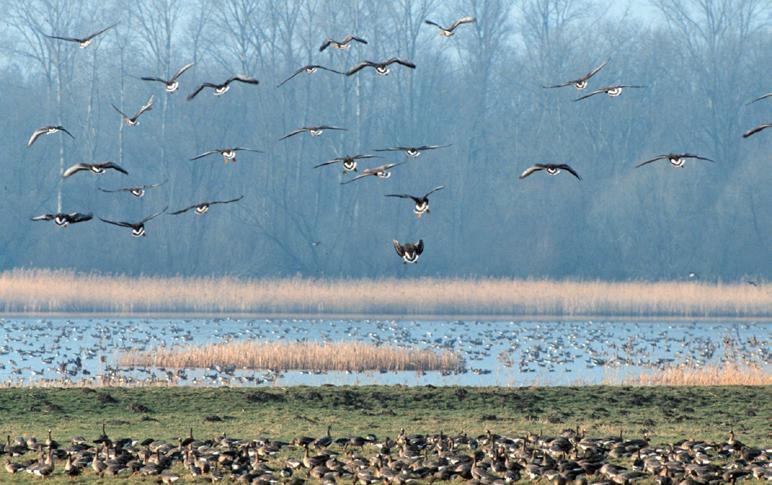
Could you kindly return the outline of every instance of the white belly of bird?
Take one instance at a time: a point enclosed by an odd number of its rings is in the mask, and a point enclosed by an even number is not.
[[[387,75],[391,72],[390,71],[389,67],[385,66],[381,67],[382,66],[379,66],[375,68],[377,74],[383,76]]]
[[[425,202],[421,204],[416,204],[413,211],[418,217],[419,219],[424,213],[428,212],[429,208],[428,202]]]
[[[622,92],[622,88],[613,88],[615,89],[611,89],[607,92],[608,96],[612,97],[616,97],[620,95]]]
[[[450,37],[454,35],[454,33],[453,31],[445,30],[441,30],[440,33],[443,37]]]
[[[132,236],[135,237],[143,237],[145,234],[145,230],[144,226],[141,226],[137,229],[132,229]]]
[[[683,158],[670,158],[669,160],[672,166],[676,168],[683,168],[683,167],[685,163],[685,159]]]
[[[223,152],[223,157],[227,160],[231,160],[235,159],[236,155],[236,152],[233,150],[227,150]]]
[[[135,126],[139,124],[139,120],[136,120],[126,119],[126,124],[129,126]]]
[[[230,88],[230,86],[226,86],[221,88],[216,88],[214,91],[214,95],[217,96],[221,95],[227,92]]]
[[[308,68],[304,71],[308,74],[315,74],[313,73],[317,72],[317,68]]]
[[[323,132],[325,130],[318,129],[320,130],[313,129],[311,130],[309,130],[309,134],[314,137],[316,137],[320,136]]]
[[[379,171],[381,172],[376,172],[375,175],[379,178],[383,179],[387,179],[391,176],[391,172],[385,171]]]
[[[418,253],[412,252],[405,252],[402,259],[406,263],[413,264],[417,262],[419,257]]]
[[[85,48],[89,46],[92,42],[93,39],[90,39],[79,43],[80,47],[81,48]]]
[[[579,81],[574,84],[576,89],[578,90],[582,90],[586,88],[588,84],[587,81]]]
[[[54,223],[61,227],[66,227],[69,223],[67,219],[66,218],[56,217],[55,216]]]
[[[560,169],[547,168],[546,170],[549,175],[557,175],[559,172],[560,174]]]
[[[132,195],[138,198],[142,198],[145,193],[144,189],[134,189],[129,192],[132,194]]]
[[[200,205],[195,208],[195,213],[198,215],[202,215],[209,211],[209,205]]]
[[[101,168],[95,167],[93,167],[92,166],[91,171],[96,174],[100,174],[104,173],[105,170]]]
[[[47,130],[47,134],[53,134],[59,131],[57,128],[50,128]]]
[[[166,84],[165,89],[166,92],[170,93],[174,92],[178,89],[179,85],[179,81],[175,81],[169,84]]]
[[[357,166],[357,162],[355,161],[351,161],[353,162],[343,162],[343,165],[344,171],[349,172],[356,170]]]

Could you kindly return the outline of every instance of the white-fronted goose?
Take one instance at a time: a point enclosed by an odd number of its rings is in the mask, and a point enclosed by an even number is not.
[[[238,151],[245,151],[259,153],[265,153],[255,149],[240,147],[234,147],[232,148],[221,148],[209,150],[194,157],[190,159],[191,161],[200,159],[216,153],[218,153],[223,157],[224,165],[231,161],[236,164],[236,155]]]
[[[373,155],[358,154],[356,155],[352,155],[335,158],[325,162],[319,164],[314,166],[313,168],[317,168],[334,164],[341,163],[343,167],[344,173],[352,172],[357,171],[358,161],[359,160],[377,158],[381,158]]]
[[[154,101],[154,97],[152,94],[148,99],[145,104],[141,106],[137,112],[131,117],[130,117],[123,112],[117,107],[113,103],[112,106],[122,117],[124,122],[129,126],[135,126],[139,124],[139,118],[144,112],[152,110],[153,105]]]
[[[631,89],[645,88],[645,86],[637,85],[615,85],[609,86],[602,87],[576,99],[573,101],[580,101],[599,94],[606,94],[610,97],[617,97],[621,95],[624,89],[633,88]]]
[[[437,27],[441,36],[446,37],[450,37],[454,35],[455,29],[461,25],[476,22],[475,17],[469,16],[464,16],[452,23],[449,27],[445,27],[433,21],[427,19],[424,23],[430,25]]]
[[[108,170],[114,170],[125,174],[129,174],[126,170],[113,162],[109,161],[108,162],[96,163],[97,164],[82,163],[74,164],[65,170],[62,176],[63,178],[67,178],[81,171],[90,171],[95,174],[101,174]]]
[[[422,239],[415,244],[411,243],[400,244],[397,240],[392,240],[393,245],[396,252],[402,259],[404,264],[413,264],[417,262],[424,249],[424,244]]]
[[[277,87],[280,87],[301,73],[312,74],[316,73],[319,69],[338,74],[343,75],[344,73],[339,71],[322,66],[321,65],[309,64],[298,69],[290,76],[277,85]]]
[[[98,186],[98,190],[107,193],[128,192],[133,196],[137,198],[142,198],[145,194],[147,190],[159,187],[165,184],[169,180],[164,180],[163,182],[154,184],[149,184],[138,186],[128,187],[116,189],[105,189]]]
[[[421,196],[415,196],[407,194],[386,194],[385,197],[391,197],[407,199],[411,199],[415,204],[413,211],[418,219],[420,219],[424,213],[430,213],[428,196],[436,192],[445,188],[445,186],[438,186]]]
[[[32,134],[28,141],[27,146],[28,148],[32,146],[37,140],[39,138],[44,135],[50,135],[61,131],[65,133],[74,139],[73,135],[61,125],[51,125],[38,128]]]
[[[638,164],[634,167],[637,168],[652,163],[659,160],[668,160],[674,168],[681,168],[684,166],[687,159],[693,159],[714,162],[714,160],[700,156],[688,153],[679,154],[671,153],[656,156],[656,157]]]
[[[582,180],[578,173],[571,167],[567,164],[547,164],[537,163],[530,167],[525,170],[518,178],[523,179],[536,172],[544,170],[550,175],[555,175],[559,174],[562,169],[570,173],[579,180]]]
[[[560,84],[548,86],[543,86],[544,88],[549,89],[560,88],[574,85],[573,86],[578,90],[582,90],[586,88],[588,84],[588,80],[597,74],[609,61],[606,61],[586,74],[577,79],[565,82]]]
[[[219,96],[225,94],[230,88],[231,83],[235,82],[239,82],[247,84],[258,85],[259,81],[256,79],[240,75],[236,75],[228,79],[222,84],[218,84],[207,82],[203,83],[197,87],[197,89],[190,94],[187,98],[189,101],[196,97],[200,92],[207,88],[212,89],[215,96]]]
[[[307,132],[310,136],[315,137],[321,136],[325,130],[330,130],[347,131],[347,129],[333,126],[325,125],[316,126],[304,127],[294,130],[280,138],[279,141],[289,138],[304,132]]]
[[[160,82],[164,84],[164,88],[166,92],[171,93],[177,91],[179,87],[179,83],[178,78],[195,64],[191,62],[179,68],[169,80],[158,77],[141,77],[141,80],[147,81]]]
[[[208,212],[210,206],[220,204],[228,204],[236,202],[242,200],[244,196],[242,195],[238,197],[233,199],[220,201],[207,201],[194,204],[183,209],[172,212],[170,212],[170,215],[177,215],[182,214],[191,210],[191,209],[195,209],[195,215],[202,215]]]
[[[379,152],[389,152],[400,151],[405,152],[406,155],[412,158],[416,158],[420,156],[423,151],[432,150],[451,146],[451,144],[447,144],[443,145],[434,145],[412,146],[402,146],[373,150]]]
[[[391,174],[390,170],[393,168],[402,164],[402,162],[398,163],[391,163],[372,168],[367,168],[362,171],[361,174],[347,181],[340,183],[343,184],[347,184],[361,179],[366,177],[373,176],[377,177],[381,179],[386,179],[390,178]]]
[[[330,38],[329,37],[324,40],[319,49],[320,53],[330,47],[330,46],[335,49],[342,50],[348,49],[350,46],[352,41],[358,42],[362,44],[369,44],[365,39],[349,34],[350,35],[346,35],[342,41],[337,41]]]
[[[66,227],[71,224],[89,221],[93,218],[92,213],[81,213],[76,212],[72,213],[66,213],[44,214],[30,218],[33,221],[49,221],[53,220],[57,226]]]
[[[390,66],[395,63],[414,70],[417,66],[411,62],[394,57],[384,62],[375,62],[367,60],[361,62],[349,70],[346,74],[347,76],[351,76],[364,69],[369,67],[374,69],[378,75],[383,76],[390,74]]]
[[[747,103],[747,105],[749,105],[768,98],[772,97],[772,93],[768,93],[754,99]]]
[[[92,42],[94,38],[111,29],[119,24],[115,23],[101,30],[82,38],[74,37],[67,37],[50,35],[42,34],[46,37],[53,39],[61,40],[70,42],[74,42],[79,44],[80,48],[85,48],[89,46]]]
[[[145,228],[145,224],[149,221],[166,212],[168,206],[163,209],[163,210],[153,214],[145,218],[138,222],[133,222],[113,221],[101,218],[102,217],[98,218],[103,222],[121,227],[131,228],[131,232],[133,237],[144,237],[146,234]]]

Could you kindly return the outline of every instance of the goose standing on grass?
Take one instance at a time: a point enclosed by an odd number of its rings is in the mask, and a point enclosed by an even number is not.
[[[68,37],[58,36],[43,34],[45,37],[53,39],[65,41],[78,43],[80,48],[85,48],[89,46],[93,41],[96,37],[113,28],[119,24],[115,23],[103,29],[91,34],[86,37],[81,38],[75,37]]]
[[[373,68],[379,76],[387,76],[390,72],[390,66],[395,63],[402,66],[412,69],[416,69],[416,65],[411,62],[394,57],[384,62],[375,62],[367,60],[361,62],[349,70],[346,74],[347,76],[351,76],[366,68]]]
[[[362,171],[361,174],[345,182],[341,182],[341,184],[347,184],[361,179],[366,177],[373,176],[382,179],[387,179],[391,177],[391,169],[402,164],[402,162],[398,163],[391,163],[372,168],[367,168]]]
[[[285,135],[278,140],[281,141],[299,134],[305,132],[307,132],[310,136],[314,137],[318,137],[322,135],[325,130],[330,130],[347,131],[347,129],[333,126],[325,125],[321,125],[319,126],[303,127],[295,130]]]
[[[455,29],[462,25],[476,22],[475,17],[469,16],[465,16],[460,18],[454,22],[448,27],[444,27],[438,23],[427,19],[424,23],[428,25],[431,25],[439,29],[439,34],[444,37],[452,37],[455,33]]]
[[[445,186],[438,186],[421,196],[415,196],[407,194],[386,194],[385,197],[391,197],[407,199],[411,199],[415,204],[413,211],[418,219],[420,220],[424,213],[430,213],[429,202],[428,196],[436,192],[445,188]]]
[[[177,215],[182,214],[191,210],[191,209],[195,209],[195,215],[203,215],[207,213],[210,206],[220,204],[228,204],[240,201],[245,197],[242,195],[238,197],[233,199],[221,201],[209,201],[201,202],[173,212],[170,212],[170,215]]]
[[[163,185],[169,181],[165,179],[162,183],[150,184],[138,186],[115,189],[105,189],[98,186],[98,190],[107,193],[128,192],[133,196],[137,198],[142,198],[145,194],[147,190],[159,187]]]
[[[334,164],[341,163],[344,171],[344,173],[354,172],[357,171],[358,161],[359,160],[376,158],[380,158],[373,155],[358,154],[356,155],[351,155],[335,158],[325,162],[319,164],[314,166],[313,168],[318,168]]]
[[[216,153],[219,153],[223,158],[224,164],[226,164],[230,161],[236,164],[236,155],[238,151],[245,151],[259,153],[265,153],[255,149],[240,147],[234,147],[232,148],[220,148],[207,151],[196,156],[190,159],[191,161],[200,159]]]
[[[158,77],[154,77],[146,76],[139,79],[146,81],[159,82],[164,84],[164,88],[167,93],[173,93],[177,91],[179,87],[179,83],[178,78],[185,72],[192,67],[195,63],[191,62],[179,68],[169,80]]]
[[[443,145],[434,145],[412,146],[402,146],[373,150],[379,152],[388,152],[401,151],[405,153],[408,157],[414,158],[418,158],[423,151],[433,150],[448,147],[452,145],[447,144]]]
[[[212,89],[215,96],[219,96],[225,94],[230,88],[231,83],[237,82],[254,85],[258,85],[259,81],[256,79],[240,75],[236,75],[228,79],[221,84],[206,82],[198,86],[187,98],[188,101],[194,99],[199,93],[205,89]]]
[[[99,219],[104,222],[109,224],[118,226],[122,227],[131,228],[131,232],[133,237],[144,237],[146,234],[145,228],[145,224],[151,220],[166,212],[168,208],[168,206],[162,210],[147,217],[138,222],[133,222],[113,221],[101,218],[101,216]]]
[[[73,139],[76,139],[70,132],[60,125],[51,125],[38,128],[32,134],[28,141],[27,146],[28,148],[32,146],[37,140],[39,138],[44,135],[49,135],[61,132],[65,133]]]
[[[674,168],[683,168],[687,159],[693,159],[711,162],[715,162],[714,160],[694,154],[687,153],[679,154],[672,153],[670,154],[663,154],[649,160],[640,163],[635,166],[635,169],[659,160],[668,160]]]
[[[743,134],[743,138],[747,138],[764,130],[768,128],[772,127],[772,124],[768,123],[766,123],[758,126],[749,130]]]
[[[363,44],[369,44],[365,39],[350,34],[346,35],[342,41],[337,41],[332,39],[328,37],[324,40],[319,49],[319,53],[325,50],[329,47],[339,50],[345,50],[350,48],[352,40],[353,41]]]
[[[58,227],[66,227],[71,224],[89,221],[93,218],[92,213],[81,213],[76,212],[72,213],[66,213],[44,214],[30,218],[33,221],[49,221],[53,220]]]
[[[608,61],[603,62],[603,63],[586,74],[577,79],[565,82],[560,84],[548,86],[543,86],[543,88],[548,89],[560,88],[574,85],[573,86],[578,90],[582,90],[586,88],[589,80],[605,67]]]
[[[570,173],[579,180],[582,180],[579,174],[571,167],[567,164],[548,164],[537,163],[525,170],[519,177],[519,179],[523,179],[538,171],[545,170],[548,174],[553,176],[559,174],[562,169]]]
[[[298,69],[290,76],[277,85],[277,87],[280,87],[286,83],[300,74],[305,73],[309,75],[316,73],[319,69],[341,75],[345,74],[339,71],[322,66],[321,65],[309,64]]]
[[[602,87],[576,99],[573,101],[580,101],[589,98],[598,94],[605,94],[610,97],[617,97],[621,95],[624,89],[637,89],[644,88],[647,86],[637,85],[615,85],[609,86]]]
[[[128,172],[120,166],[110,161],[99,163],[95,164],[83,163],[74,164],[65,170],[62,176],[63,178],[67,178],[81,171],[90,171],[95,174],[102,174],[107,170],[113,170],[128,175]]]
[[[141,106],[137,112],[131,117],[130,117],[123,112],[117,107],[113,103],[112,106],[122,117],[127,126],[137,126],[139,123],[139,118],[144,112],[152,110],[153,105],[154,101],[154,97],[152,94],[148,99],[145,104]]]
[[[424,243],[422,239],[415,244],[411,243],[400,244],[397,240],[392,240],[393,245],[396,252],[402,259],[404,264],[413,264],[417,262],[424,249]]]

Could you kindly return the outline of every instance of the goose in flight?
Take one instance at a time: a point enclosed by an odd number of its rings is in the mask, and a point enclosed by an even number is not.
[[[428,196],[436,192],[445,188],[445,186],[438,186],[421,196],[415,196],[407,194],[386,194],[385,197],[391,197],[407,199],[411,199],[415,204],[413,211],[416,215],[417,219],[420,219],[424,213],[430,213]]]
[[[411,62],[394,57],[384,62],[374,62],[367,60],[361,62],[349,70],[346,74],[347,76],[351,76],[364,69],[369,67],[374,69],[378,75],[383,76],[390,74],[390,66],[395,63],[414,70],[417,66]]]
[[[342,41],[337,41],[330,38],[329,37],[325,39],[319,49],[320,53],[330,47],[330,46],[335,49],[342,50],[348,49],[351,45],[351,42],[354,41],[358,42],[362,44],[369,44],[365,39],[355,36],[351,35],[346,35]]]
[[[340,183],[343,184],[347,184],[361,179],[369,176],[373,176],[377,177],[381,179],[386,179],[390,178],[391,174],[390,170],[395,167],[400,165],[405,162],[398,163],[391,163],[372,168],[367,168],[362,171],[361,174],[347,181]]]
[[[373,150],[379,152],[389,152],[400,151],[405,152],[406,155],[412,158],[416,158],[420,156],[423,151],[432,150],[451,146],[451,144],[444,145],[434,145],[412,146],[402,146]]]
[[[109,161],[95,164],[84,163],[80,163],[73,165],[66,169],[62,175],[63,178],[67,178],[81,171],[90,171],[95,174],[101,174],[108,170],[114,170],[122,173],[128,175],[127,171],[115,163]]]
[[[32,146],[41,136],[54,134],[58,132],[64,132],[74,140],[74,136],[61,125],[51,125],[38,128],[32,134],[28,141],[27,146],[28,148]]]
[[[358,161],[359,160],[377,158],[381,158],[373,155],[356,154],[358,155],[351,155],[335,158],[325,162],[319,164],[314,166],[313,168],[317,168],[334,164],[341,163],[343,167],[344,173],[352,172],[357,171]]]
[[[417,262],[424,249],[424,244],[422,239],[415,244],[411,243],[400,244],[397,240],[392,240],[392,243],[396,252],[402,259],[404,264],[413,264]]]
[[[743,134],[743,138],[747,138],[768,128],[772,127],[772,124],[768,123],[766,123],[758,126],[749,130]]]
[[[461,25],[476,22],[475,17],[469,16],[465,16],[460,18],[454,22],[448,27],[444,27],[438,23],[430,20],[425,20],[425,24],[431,25],[437,27],[441,36],[446,37],[452,37],[455,33],[455,29]]]
[[[772,93],[768,93],[754,99],[747,103],[747,105],[749,105],[768,98],[772,97]]]
[[[571,167],[567,164],[547,164],[537,163],[530,167],[525,170],[518,178],[523,179],[538,171],[544,170],[550,175],[556,175],[562,171],[560,170],[564,170],[570,173],[579,180],[582,180],[578,173]]]
[[[91,213],[82,214],[84,213],[73,212],[75,213],[66,213],[44,214],[30,218],[33,221],[49,221],[53,220],[58,227],[67,227],[68,225],[88,221],[92,219],[93,217]]]
[[[130,117],[123,112],[112,103],[112,107],[122,116],[124,122],[129,126],[135,126],[139,124],[139,118],[144,112],[152,110],[153,105],[154,101],[154,97],[152,94],[148,99],[145,104],[141,106],[137,112],[131,117]]]
[[[543,86],[543,88],[548,89],[560,88],[569,86],[573,85],[577,90],[582,90],[586,88],[588,84],[589,79],[596,75],[599,71],[603,69],[608,62],[606,61],[586,74],[577,79],[565,82],[560,84],[548,86]]]
[[[289,138],[304,132],[307,132],[310,136],[315,137],[322,135],[325,130],[330,130],[347,131],[347,129],[333,126],[325,125],[318,126],[304,127],[292,131],[279,139],[279,141]]]
[[[208,212],[210,206],[218,204],[228,204],[236,202],[242,200],[244,196],[243,195],[236,198],[228,200],[220,201],[209,201],[201,202],[179,210],[170,213],[170,215],[177,215],[182,214],[191,210],[191,209],[195,209],[195,215],[203,215]]]
[[[178,78],[185,72],[192,67],[195,63],[191,62],[179,68],[169,80],[158,77],[148,77],[150,76],[141,77],[141,80],[148,81],[159,82],[164,84],[164,88],[167,93],[172,93],[177,91],[179,87],[179,82]]]
[[[629,88],[634,89],[643,88],[646,86],[636,85],[615,85],[609,86],[602,87],[576,99],[573,101],[580,101],[599,94],[606,94],[610,97],[617,97],[621,95],[624,89]]]
[[[277,87],[280,87],[286,83],[300,74],[305,73],[309,75],[316,73],[319,69],[338,74],[343,75],[344,73],[339,71],[322,66],[318,65],[309,64],[298,69],[290,76],[277,85]]]
[[[133,196],[137,198],[142,198],[145,194],[147,190],[159,187],[165,184],[169,180],[164,180],[163,182],[154,184],[150,184],[138,186],[115,189],[106,189],[99,187],[97,189],[103,192],[108,193],[128,192]]]
[[[145,224],[149,221],[166,212],[168,206],[162,210],[145,218],[138,222],[133,222],[113,221],[105,219],[99,218],[103,222],[121,227],[131,228],[131,232],[133,237],[144,237],[146,234],[145,228]]]
[[[714,160],[697,155],[687,153],[679,154],[671,153],[669,154],[663,154],[649,160],[639,163],[634,167],[637,168],[654,162],[660,160],[668,160],[674,168],[680,168],[684,167],[686,160],[689,159],[701,160],[711,162],[715,162]]]
[[[101,30],[91,34],[83,38],[58,36],[43,34],[46,37],[53,39],[61,40],[70,42],[74,42],[79,44],[80,48],[85,48],[89,46],[92,42],[94,38],[115,27],[118,24],[116,23]]]
[[[200,92],[207,88],[212,89],[215,96],[219,96],[225,94],[230,88],[231,83],[235,82],[239,82],[247,84],[258,85],[259,81],[256,79],[239,75],[237,75],[227,79],[223,84],[218,84],[207,82],[203,83],[197,87],[197,89],[190,94],[187,98],[189,101],[196,97]]]
[[[239,151],[245,151],[259,153],[265,153],[259,150],[241,147],[234,147],[232,148],[220,148],[212,150],[207,151],[196,156],[190,159],[191,161],[200,159],[208,156],[212,154],[218,153],[223,157],[224,165],[231,161],[236,164],[236,153]]]

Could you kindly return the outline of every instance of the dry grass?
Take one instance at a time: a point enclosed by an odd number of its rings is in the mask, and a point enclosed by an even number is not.
[[[0,312],[88,312],[135,313],[219,313],[242,314],[278,313],[293,314],[342,314],[419,315],[441,314],[486,315],[618,316],[769,317],[772,313],[772,285],[764,283],[756,287],[745,284],[712,284],[692,282],[621,282],[488,279],[397,279],[321,280],[294,278],[282,279],[242,280],[233,278],[131,277],[39,270],[15,270],[0,274]]]
[[[742,366],[732,363],[721,365],[711,365],[698,367],[689,365],[679,366],[642,374],[636,379],[626,380],[625,384],[655,386],[725,386],[729,385],[758,386],[772,385],[772,374],[759,367]]]
[[[238,368],[261,370],[282,370],[343,371],[362,372],[379,370],[396,371],[456,371],[462,369],[463,361],[456,353],[447,351],[439,353],[429,350],[413,349],[391,346],[380,346],[357,342],[318,343],[314,342],[278,342],[237,341],[204,345],[169,348],[160,348],[147,352],[130,351],[119,355],[118,364],[125,367],[208,368],[215,366],[234,366]]]

